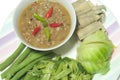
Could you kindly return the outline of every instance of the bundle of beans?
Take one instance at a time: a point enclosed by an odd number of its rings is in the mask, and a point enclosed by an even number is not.
[[[31,69],[32,69],[33,66],[38,62],[42,60],[46,60],[50,59],[49,60],[53,58],[55,55],[53,51],[37,51],[32,49],[28,47],[22,43],[21,43],[11,56],[10,56],[2,63],[0,63],[0,71],[3,71],[0,76],[1,76],[2,80],[4,79],[5,80],[21,80],[22,77]]]
[[[103,23],[105,20],[105,13],[106,9],[104,5],[94,5],[91,1],[83,0],[79,0],[74,3],[73,4],[74,7],[76,12],[78,21],[77,34],[81,42],[85,37],[89,36],[89,35],[97,30],[100,30],[98,29],[105,31],[103,24]]]

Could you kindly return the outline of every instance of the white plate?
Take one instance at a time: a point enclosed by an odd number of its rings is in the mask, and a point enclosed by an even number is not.
[[[21,0],[15,0],[15,2],[14,3],[9,0],[7,0],[7,2],[6,4],[6,0],[0,0],[0,10],[2,10],[0,13],[4,13],[0,15],[1,20],[0,25],[0,63],[13,53],[13,52],[17,47],[19,45],[20,41],[17,37],[13,29],[13,17],[14,9],[20,1]],[[116,47],[116,48],[112,56],[112,58],[110,64],[110,71],[105,75],[96,74],[93,79],[94,80],[120,80],[120,79],[117,79],[117,78],[120,73],[120,62],[119,64],[120,58],[120,38],[118,36],[120,33],[120,28],[115,18],[112,14],[109,9],[107,9],[106,16],[107,16],[104,25],[109,34],[109,37],[112,41]],[[77,55],[76,50],[77,46],[78,46],[76,37],[74,34],[69,41],[63,46],[58,49],[54,50],[59,54],[63,54],[63,56],[68,56],[66,57],[74,58],[75,60],[76,56],[76,53]],[[95,4],[102,4],[97,0],[90,0]],[[76,0],[70,0],[71,2],[71,3],[75,1]],[[4,10],[5,9],[4,11],[3,9],[3,7],[5,7]],[[2,80],[1,77],[0,80]],[[5,4],[7,5],[2,5]]]

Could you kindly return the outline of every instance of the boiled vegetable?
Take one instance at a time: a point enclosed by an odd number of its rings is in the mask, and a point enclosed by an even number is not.
[[[78,46],[77,53],[77,60],[79,60],[79,61],[86,70],[88,72],[92,74],[99,73],[104,74],[108,72],[109,70],[110,58],[113,51],[114,47],[112,43],[109,39],[107,35],[102,31],[99,30],[94,33],[85,38],[79,47]]]
[[[77,34],[80,40],[81,41],[91,34],[95,32],[100,29],[104,31],[107,31],[103,28],[105,27],[102,25],[104,22],[106,18],[106,16],[105,11],[107,10],[105,6],[103,5],[97,5],[99,4],[95,5],[94,3],[91,2],[93,1],[83,0],[79,0],[74,3],[73,4],[74,7],[76,12],[78,21],[77,30]]]
[[[84,15],[78,17],[78,20],[80,24],[80,28],[86,27],[88,25],[93,23],[94,22],[99,20],[100,18],[100,16],[95,14],[88,14],[90,15],[86,15],[82,16]]]
[[[21,43],[12,55],[8,58],[2,63],[0,65],[0,71],[4,70],[4,69],[10,65],[20,54],[24,49],[25,47],[26,46],[22,43]]]
[[[92,75],[91,75],[87,73],[86,72],[83,68],[80,63],[75,60],[72,59],[67,57],[63,58],[59,58],[61,57],[57,58],[53,60],[42,60],[38,62],[40,63],[38,63],[34,66],[32,70],[28,71],[28,72],[25,77],[24,80],[38,80],[36,79],[40,80],[38,79],[43,80],[69,80],[67,79],[72,80],[77,80],[75,79],[82,80],[90,80],[92,79]]]
[[[73,5],[77,14],[83,14],[92,10],[93,6],[93,5],[90,1],[86,1],[86,0],[82,2],[81,1],[75,2]],[[79,4],[76,3],[80,2],[79,3]]]
[[[49,53],[51,54],[45,56],[45,57],[38,58],[32,62],[28,65],[23,68],[15,74],[11,80],[17,80],[21,78],[21,77],[25,75],[25,72],[26,74],[28,70],[29,72],[30,68],[31,70],[33,66],[38,62],[42,60],[47,60],[52,58],[53,56],[54,58],[54,54],[53,53]]]
[[[84,40],[85,38],[95,32],[97,31],[95,30],[100,30],[101,29],[104,33],[105,31],[103,24],[100,22],[94,22],[84,28],[78,30],[77,33],[78,36],[80,41]],[[80,27],[81,27],[81,26],[80,25]]]
[[[24,61],[20,63],[20,64],[13,67],[7,74],[10,79],[13,75],[16,75],[14,74],[23,68],[28,65],[35,60],[49,54],[53,52],[49,51],[45,52],[34,51],[35,50],[31,51],[31,52]]]
[[[2,79],[8,76],[6,75],[8,74],[10,70],[14,68],[14,66],[18,65],[28,56],[32,49],[31,50],[28,46],[21,54],[18,58],[19,59],[15,60],[9,68],[1,74]]]

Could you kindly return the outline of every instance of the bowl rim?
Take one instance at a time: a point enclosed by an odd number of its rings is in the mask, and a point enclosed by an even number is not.
[[[16,8],[14,15],[13,21],[14,23],[14,27],[15,33],[16,33],[18,38],[19,38],[22,43],[23,41],[23,45],[24,44],[28,47],[35,50],[42,51],[47,51],[56,49],[62,46],[63,45],[70,39],[74,32],[76,27],[76,20],[77,22],[76,17],[75,8],[74,10],[73,6],[69,1],[65,0],[55,0],[58,2],[63,6],[65,7],[69,14],[71,19],[71,24],[72,22],[70,32],[69,33],[65,40],[63,41],[59,44],[55,46],[48,48],[41,48],[35,47],[32,45],[26,42],[22,37],[19,32],[17,27],[15,27],[19,25],[18,24],[19,17],[23,9],[28,5],[33,2],[37,0],[27,0],[26,2],[28,1],[29,3],[26,5],[25,6],[26,3],[24,3],[24,0],[22,0],[18,5]],[[70,9],[70,10],[66,8],[69,7]],[[64,3],[60,3],[60,1],[62,2]],[[17,21],[16,19],[17,17]]]

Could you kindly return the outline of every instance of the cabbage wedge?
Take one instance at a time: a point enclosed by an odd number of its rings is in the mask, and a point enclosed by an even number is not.
[[[109,68],[110,63],[110,59],[113,51],[114,49],[114,47],[112,43],[109,39],[107,35],[102,31],[99,30],[94,33],[90,35],[86,38],[83,41],[78,47],[77,50],[77,60],[81,63],[85,70],[89,73],[94,74],[98,73],[105,74],[109,71],[110,67]]]

